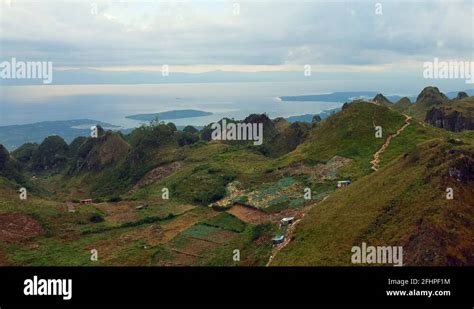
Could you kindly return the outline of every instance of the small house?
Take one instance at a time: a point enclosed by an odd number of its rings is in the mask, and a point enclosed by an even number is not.
[[[341,181],[337,181],[337,186],[338,188],[345,187],[351,184],[351,181],[349,180],[345,180]]]
[[[283,243],[285,239],[285,236],[284,235],[280,235],[278,236],[277,236],[273,238],[272,239],[272,243],[273,245],[277,245]]]
[[[290,225],[293,224],[294,220],[294,217],[286,217],[282,219],[281,220],[281,224],[282,226],[286,225]]]
[[[82,199],[81,201],[80,199],[80,204],[92,204],[92,199]]]

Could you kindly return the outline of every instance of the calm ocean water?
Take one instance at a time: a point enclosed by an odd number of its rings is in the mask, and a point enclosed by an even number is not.
[[[342,102],[281,102],[278,97],[285,95],[299,95],[325,93],[338,91],[371,90],[384,89],[375,81],[355,81],[327,80],[329,81],[295,82],[214,83],[186,84],[111,85],[51,85],[29,86],[0,86],[0,126],[32,123],[42,121],[79,119],[86,118],[103,121],[126,128],[138,126],[141,122],[124,118],[128,115],[143,113],[154,113],[172,110],[187,109],[196,109],[215,113],[210,116],[171,120],[178,125],[204,125],[225,117],[241,119],[252,113],[267,113],[271,118],[280,116],[285,117],[306,114],[313,114],[340,106]],[[373,84],[373,88],[366,87]]]
[[[204,125],[225,117],[241,119],[252,113],[267,113],[270,117],[299,115],[309,113],[315,113],[340,106],[340,103],[328,102],[281,102],[277,96],[286,95],[309,94],[318,92],[315,86],[303,83],[210,83],[208,84],[164,84],[142,85],[63,85],[41,86],[20,86],[2,87],[2,101],[0,108],[0,125],[24,124],[49,120],[65,120],[86,118],[108,122],[125,128],[137,126],[141,122],[124,118],[128,115],[143,113],[154,113],[172,110],[187,109],[195,109],[215,113],[210,116],[171,120],[178,125]]]

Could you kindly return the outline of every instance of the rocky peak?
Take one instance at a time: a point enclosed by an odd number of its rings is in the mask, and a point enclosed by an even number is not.
[[[78,170],[94,170],[99,171],[110,165],[118,162],[126,156],[130,148],[129,144],[125,141],[119,133],[110,131],[106,131],[104,135],[96,139],[90,139],[80,147],[82,148],[78,150],[82,153],[83,158],[78,158],[77,163]]]
[[[422,104],[427,106],[431,106],[444,103],[450,100],[442,93],[441,93],[437,87],[433,87],[429,86],[429,87],[424,88],[418,96],[416,100],[416,104]]]
[[[33,161],[33,168],[38,171],[55,169],[63,166],[66,164],[68,155],[68,146],[62,137],[58,136],[49,136],[40,144],[34,156]]]
[[[408,97],[404,97],[400,99],[397,103],[401,105],[407,105],[411,104],[411,102],[409,98]]]
[[[271,120],[266,114],[251,114],[242,121],[245,123],[262,123],[263,125],[263,132],[265,139],[268,139],[274,137],[278,132],[277,128],[276,128],[274,123]]]
[[[374,97],[372,101],[380,104],[391,104],[391,102],[382,94],[380,93],[378,94]]]
[[[317,114],[315,115],[314,115],[312,119],[312,123],[314,123],[322,121],[321,117]]]
[[[469,97],[467,93],[462,91],[460,92],[458,92],[457,96],[452,100],[459,100]]]

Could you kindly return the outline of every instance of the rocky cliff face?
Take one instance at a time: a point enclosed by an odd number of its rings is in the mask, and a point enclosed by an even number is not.
[[[449,168],[448,173],[449,177],[451,177],[460,182],[465,183],[474,182],[474,154],[469,152],[457,151],[452,151],[454,155],[460,155],[453,163]]]
[[[436,108],[434,107],[427,112],[425,119],[426,122],[436,127],[445,129],[451,131],[458,132],[464,130],[474,130],[474,119],[465,117],[461,112],[457,111],[452,111],[448,110],[443,107]]]

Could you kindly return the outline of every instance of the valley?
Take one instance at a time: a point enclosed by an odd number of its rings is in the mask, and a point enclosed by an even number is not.
[[[474,239],[474,136],[471,130],[451,131],[427,123],[421,113],[445,103],[466,110],[472,106],[472,96],[453,104],[428,86],[405,111],[387,100],[357,100],[344,104],[341,110],[322,120],[315,117],[312,123],[290,122],[282,118],[270,119],[266,114],[254,114],[242,119],[244,123],[263,124],[262,145],[254,145],[252,141],[212,140],[210,125],[199,130],[190,126],[179,131],[173,123],[154,121],[125,134],[99,128],[98,138],[79,137],[68,143],[59,136],[47,137],[41,144],[27,143],[11,152],[0,146],[0,265],[65,266],[117,265],[124,266],[247,266],[312,265],[323,266],[351,264],[350,247],[363,242],[404,247],[405,265],[474,265]],[[374,123],[384,128],[382,138],[375,138]],[[18,190],[23,187],[28,191],[27,200],[20,199]],[[453,188],[454,199],[446,200],[446,188]],[[285,236],[280,244],[272,244],[276,236]],[[293,218],[290,225],[281,223],[283,218]],[[346,181],[349,185],[338,187],[339,181]],[[90,259],[94,250],[98,255],[98,259]]]

